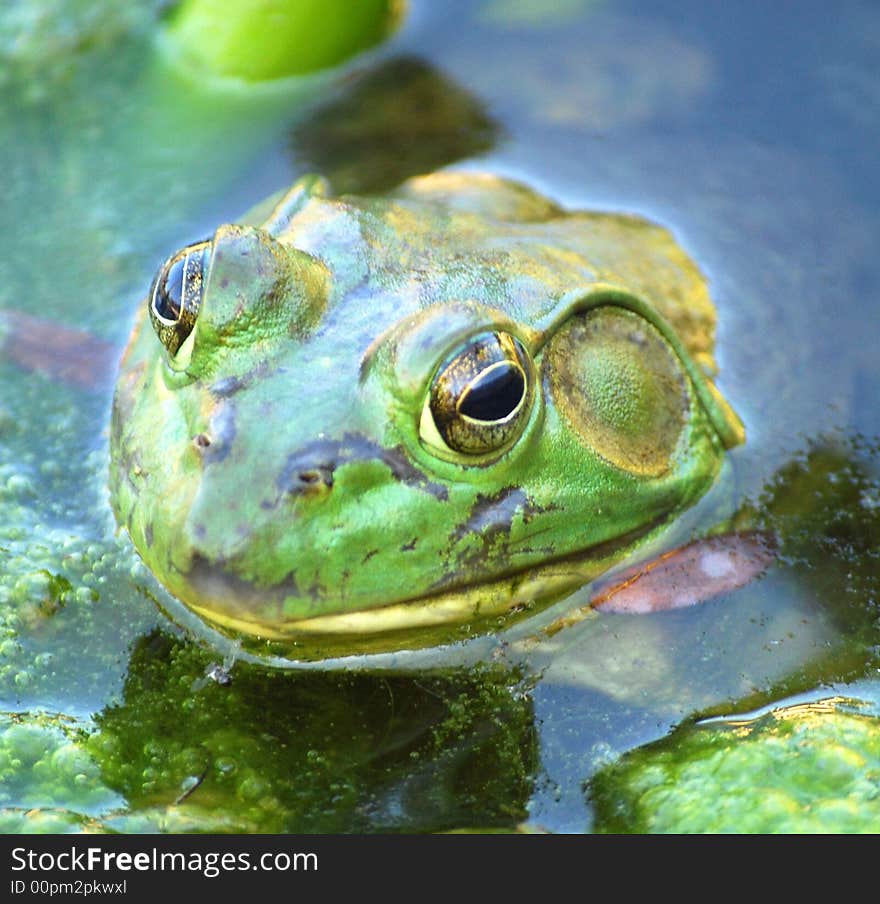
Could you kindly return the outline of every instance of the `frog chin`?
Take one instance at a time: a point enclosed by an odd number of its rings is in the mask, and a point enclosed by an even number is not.
[[[578,553],[502,577],[464,586],[455,586],[423,596],[352,611],[335,612],[296,619],[282,616],[284,599],[290,589],[280,586],[271,589],[271,598],[257,588],[202,561],[196,563],[188,576],[193,593],[184,597],[187,606],[209,624],[242,635],[275,641],[340,642],[350,645],[359,638],[372,649],[382,647],[382,638],[390,638],[389,646],[396,646],[394,638],[430,637],[433,632],[458,629],[460,634],[471,635],[498,629],[527,614],[552,604],[595,578],[617,563],[634,545],[660,527],[667,519],[661,518],[641,528]]]
[[[469,587],[370,608],[278,622],[264,619],[250,613],[233,613],[228,607],[216,608],[216,599],[200,603],[188,602],[189,607],[205,621],[234,632],[280,641],[355,638],[374,639],[467,625],[479,632],[480,625],[488,619],[506,621],[507,617],[526,613],[538,605],[549,603],[594,577],[602,568],[590,573],[567,562],[567,566],[550,566]]]

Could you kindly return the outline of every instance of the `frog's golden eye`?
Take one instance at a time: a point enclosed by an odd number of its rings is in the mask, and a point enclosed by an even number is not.
[[[204,241],[188,246],[168,259],[160,269],[151,287],[148,300],[151,321],[159,339],[173,358],[192,332],[201,305],[205,270],[210,241]]]
[[[508,333],[491,331],[472,338],[467,346],[442,365],[434,377],[423,412],[420,427],[421,440],[428,446],[443,452],[451,451],[468,455],[482,455],[498,451],[511,444],[517,437],[527,421],[534,390],[533,370],[529,357],[520,342]]]

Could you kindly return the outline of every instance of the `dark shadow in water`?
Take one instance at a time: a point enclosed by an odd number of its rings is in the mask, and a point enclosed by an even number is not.
[[[805,691],[820,684],[858,679],[877,663],[880,652],[880,522],[880,440],[856,436],[820,436],[809,443],[803,455],[792,459],[777,471],[756,503],[740,512],[740,518],[776,536],[780,550],[775,570],[787,573],[832,621],[840,641],[826,656],[819,655],[784,682],[750,700],[739,701],[740,708],[762,706],[784,695]]]
[[[460,827],[513,827],[524,818],[537,767],[537,738],[530,699],[516,673],[490,668],[414,677],[382,676],[342,672],[279,674],[238,663],[226,685],[207,677],[211,654],[158,631],[139,640],[131,659],[121,704],[107,708],[96,720],[100,730],[88,743],[101,768],[103,781],[126,798],[130,816],[140,815],[178,831],[311,832],[435,831]]]
[[[354,75],[330,101],[321,104],[294,128],[290,143],[298,168],[316,171],[327,177],[336,193],[383,192],[414,176],[490,151],[499,139],[500,129],[476,98],[424,61],[412,56],[399,56]]]
[[[860,701],[849,698],[841,710],[835,687],[875,675],[880,660],[880,442],[857,436],[847,439],[822,437],[812,442],[804,455],[780,468],[754,507],[741,516],[776,534],[781,546],[776,569],[787,573],[832,619],[841,641],[773,686],[733,703],[729,701],[688,718],[666,738],[630,751],[594,776],[586,787],[599,831],[875,831],[877,814],[872,795],[863,799],[859,775],[880,744],[880,722],[869,713],[856,716]],[[747,713],[802,693],[817,701],[784,708],[756,719],[703,722],[705,717]],[[722,787],[721,776],[738,774],[752,762],[754,774],[739,790]],[[658,810],[652,790],[663,784],[663,807]],[[715,799],[715,808],[698,807],[694,789],[701,799]],[[746,806],[736,802],[737,794],[749,797]],[[690,779],[678,785],[685,770]],[[753,795],[753,783],[763,790]]]

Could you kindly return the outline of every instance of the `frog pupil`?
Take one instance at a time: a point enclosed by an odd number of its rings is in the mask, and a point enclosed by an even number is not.
[[[178,259],[169,269],[156,295],[155,307],[158,315],[167,321],[178,321],[181,312],[186,261],[185,256]]]
[[[490,422],[503,420],[515,410],[523,397],[525,389],[525,380],[521,369],[511,363],[503,366],[490,368],[479,375],[463,398],[459,407],[460,414],[475,420]]]
[[[180,310],[183,300],[183,275],[186,268],[186,258],[182,257],[174,262],[168,270],[156,295],[156,313],[165,320],[178,320],[180,316]]]

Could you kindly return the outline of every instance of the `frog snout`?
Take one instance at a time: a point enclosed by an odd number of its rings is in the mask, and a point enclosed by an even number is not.
[[[276,481],[276,491],[289,499],[319,499],[337,491],[354,499],[362,500],[365,493],[392,483],[418,486],[422,490],[445,498],[446,488],[435,484],[412,464],[399,448],[386,449],[378,442],[361,434],[350,432],[338,439],[315,439],[289,454],[280,469]]]

